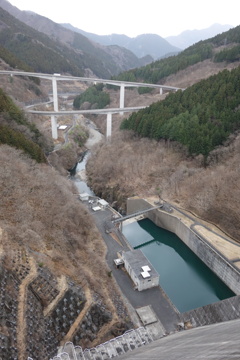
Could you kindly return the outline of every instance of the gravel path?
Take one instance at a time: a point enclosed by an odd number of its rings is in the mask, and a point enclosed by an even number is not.
[[[17,342],[18,346],[19,356],[19,360],[25,360],[26,346],[26,323],[27,319],[26,317],[26,313],[27,301],[26,303],[28,286],[37,276],[37,269],[36,264],[33,258],[30,257],[29,260],[30,267],[30,271],[28,275],[24,278],[20,285],[19,289],[18,308]]]

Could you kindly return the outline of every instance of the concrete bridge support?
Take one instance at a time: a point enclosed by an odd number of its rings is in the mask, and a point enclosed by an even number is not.
[[[160,95],[164,94],[163,93],[163,88],[160,88]]]
[[[57,123],[56,117],[55,115],[51,115],[51,121],[52,137],[54,139],[58,139]]]
[[[120,89],[120,108],[124,108],[124,104],[125,90],[125,84],[121,84]],[[122,115],[123,115],[123,112],[119,113]]]
[[[52,80],[53,98],[54,111],[58,111],[58,99],[57,86],[57,82],[56,77],[53,77]],[[51,117],[52,135],[53,139],[57,139],[58,137],[57,124],[57,120],[55,115],[52,115]]]
[[[112,113],[107,113],[107,123],[106,134],[106,138],[108,141],[111,137],[112,129]]]

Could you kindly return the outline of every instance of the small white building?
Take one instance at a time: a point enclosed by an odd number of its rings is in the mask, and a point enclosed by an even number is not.
[[[57,128],[60,130],[66,130],[67,126],[68,125],[61,125]]]
[[[90,196],[88,193],[84,192],[82,193],[80,193],[79,196],[81,201],[88,201]]]
[[[109,205],[107,201],[103,199],[99,199],[98,201],[98,205],[101,206],[102,209],[104,209]]]
[[[124,262],[124,265],[129,275],[133,281],[135,285],[137,290],[141,291],[147,289],[157,286],[159,286],[159,275],[152,265],[139,248],[131,251],[123,252],[122,254],[122,258]]]
[[[96,211],[100,211],[101,209],[101,207],[99,206],[94,206],[93,205],[92,210],[96,212]]]

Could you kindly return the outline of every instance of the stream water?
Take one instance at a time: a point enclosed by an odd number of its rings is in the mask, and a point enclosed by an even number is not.
[[[95,195],[94,193],[85,181],[81,180],[80,177],[76,176],[74,178],[75,187],[76,186],[80,194],[81,193],[85,192],[93,196]],[[85,171],[86,164],[89,156],[90,156],[90,152],[87,152],[84,157],[82,161],[78,163],[76,170],[76,173],[80,173],[83,171]]]

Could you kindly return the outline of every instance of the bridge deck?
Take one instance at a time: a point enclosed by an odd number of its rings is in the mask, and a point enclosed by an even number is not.
[[[161,208],[162,208],[163,205],[159,205],[157,206],[143,210],[142,210],[138,212],[127,215],[119,218],[115,219],[112,221],[114,224],[117,223],[124,221],[133,217],[136,217],[148,212],[154,210]]]

